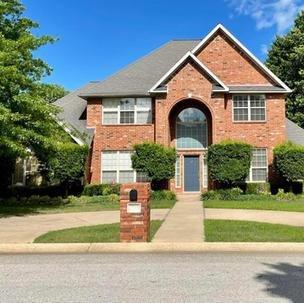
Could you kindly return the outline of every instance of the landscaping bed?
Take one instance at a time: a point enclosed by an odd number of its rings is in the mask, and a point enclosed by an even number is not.
[[[102,243],[119,242],[120,223],[115,223],[113,224],[107,224],[75,228],[66,229],[62,230],[49,232],[35,239],[34,243]],[[160,227],[163,221],[161,220],[152,220],[151,223],[150,235],[152,239],[157,231]]]
[[[224,220],[204,220],[205,242],[304,242],[304,228],[278,224],[273,224],[256,222],[246,221]]]

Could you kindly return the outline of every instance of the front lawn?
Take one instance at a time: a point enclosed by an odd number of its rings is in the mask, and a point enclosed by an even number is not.
[[[116,200],[112,198],[107,199],[106,196],[95,196],[91,197],[83,196],[78,198],[76,197],[69,198],[69,200],[64,200],[65,202],[59,204],[53,205],[41,205],[40,201],[33,203],[29,203],[26,205],[22,204],[18,205],[18,202],[11,205],[1,205],[0,201],[0,217],[19,216],[27,215],[46,214],[66,213],[73,212],[87,212],[104,211],[108,211],[119,210],[119,205],[118,196]],[[151,209],[162,209],[171,208],[175,205],[175,200],[160,199],[162,200],[151,200]]]
[[[252,200],[234,200],[230,201],[222,200],[209,200],[203,201],[204,208],[213,208],[234,209],[245,209],[266,210],[287,211],[300,212],[304,212],[304,198],[290,201],[279,201],[265,197],[264,199]]]
[[[113,224],[108,224],[91,226],[85,227],[73,228],[50,232],[40,236],[35,239],[34,243],[92,243],[115,242],[119,242],[120,223],[115,223]],[[159,220],[151,221],[151,227],[150,234],[152,239],[157,231],[160,227],[163,221]]]
[[[304,242],[304,228],[278,224],[272,224],[255,222],[245,221],[223,220],[204,220],[205,242]]]

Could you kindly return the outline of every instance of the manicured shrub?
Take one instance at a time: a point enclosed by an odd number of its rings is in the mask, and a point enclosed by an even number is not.
[[[251,159],[251,146],[248,144],[240,142],[228,141],[223,141],[223,142],[216,144],[211,145],[208,150],[207,158],[209,174],[212,180],[218,183],[220,187],[229,188],[235,186],[239,183],[245,181],[247,176],[249,172]]]
[[[174,148],[167,148],[162,145],[148,142],[149,143],[145,143],[134,145],[134,152],[132,156],[132,165],[135,170],[140,171],[146,173],[152,182],[159,182],[170,179],[174,177],[175,173],[176,152]]]
[[[115,203],[119,204],[119,196],[115,194],[109,194],[111,195],[103,196],[80,196],[82,197],[69,196],[68,199],[69,203],[76,203],[93,204],[100,203],[102,204],[108,202]]]
[[[240,188],[232,188],[230,189],[225,189],[213,190],[206,192],[202,194],[202,199],[205,200],[239,200],[243,192],[242,191]]]
[[[289,192],[285,193],[283,189],[279,189],[278,193],[276,195],[276,199],[280,201],[289,201],[294,200],[296,199],[296,195],[291,192]]]
[[[167,190],[156,190],[158,191],[153,191],[151,195],[151,199],[154,200],[168,200],[175,201],[176,199],[176,194],[174,192]]]
[[[274,150],[275,167],[278,173],[288,182],[294,182],[300,180],[304,180],[304,146],[297,145],[290,142],[277,146]]]
[[[88,184],[90,185],[86,185],[82,193],[82,195],[87,196],[94,196],[109,195],[114,194],[119,195],[120,193],[120,184]]]
[[[246,188],[245,193],[248,194],[257,194],[266,193],[270,193],[270,184],[266,182],[262,183],[248,183],[246,184]]]

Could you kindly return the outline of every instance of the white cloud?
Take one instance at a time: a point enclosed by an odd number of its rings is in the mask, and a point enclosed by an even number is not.
[[[262,29],[271,27],[275,26],[278,34],[284,33],[293,23],[295,17],[300,10],[304,9],[304,0],[277,0],[279,1],[271,0],[226,0],[237,13],[241,15],[247,15],[253,18],[256,23],[257,29]]]

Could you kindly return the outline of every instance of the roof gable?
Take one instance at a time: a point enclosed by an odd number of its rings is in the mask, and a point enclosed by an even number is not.
[[[281,80],[273,73],[255,56],[230,32],[226,29],[223,25],[219,24],[199,43],[196,45],[192,51],[193,54],[196,55],[210,42],[212,38],[216,36],[217,34],[222,33],[248,57],[257,67],[275,83],[279,86],[281,86],[284,90],[284,92],[291,92],[291,89]]]
[[[194,62],[198,67],[212,79],[215,85],[215,89],[213,90],[214,92],[219,91],[229,91],[228,87],[208,68],[195,56],[194,56],[192,52],[189,51],[173,66],[171,68],[156,84],[148,91],[151,93],[156,93],[160,92],[159,88],[163,86],[178,69],[189,60]],[[164,93],[167,90],[163,90]]]

